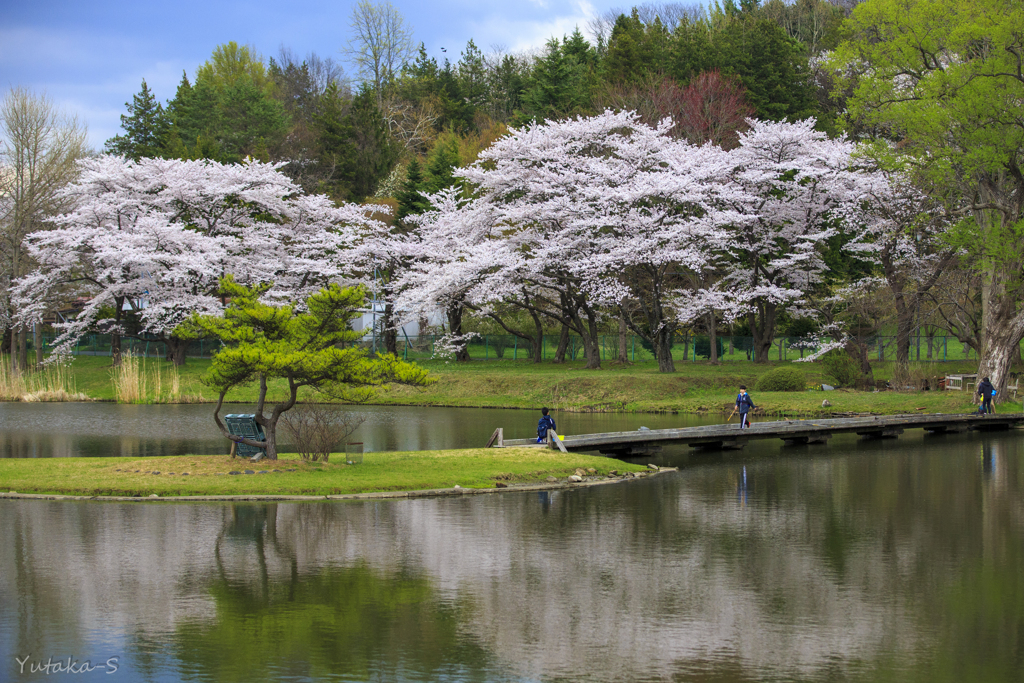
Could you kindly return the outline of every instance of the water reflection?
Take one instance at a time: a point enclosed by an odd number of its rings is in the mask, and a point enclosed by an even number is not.
[[[143,456],[227,453],[228,443],[218,432],[212,421],[212,405],[120,405],[109,403],[56,403],[46,404],[0,403],[0,457]],[[535,433],[539,411],[425,407],[339,406],[339,410],[358,414],[367,419],[349,440],[364,442],[366,452],[420,450],[475,447],[484,446],[496,427],[504,427],[505,438],[525,438]],[[643,425],[655,428],[694,426],[707,422],[707,418],[693,416],[602,413],[558,413],[559,426],[567,434],[633,430]],[[251,412],[251,406],[232,405],[228,412]],[[284,441],[282,452],[291,450],[283,434]]]
[[[62,504],[31,501],[0,501],[0,653],[8,680],[17,653],[48,652],[85,656],[122,653],[125,679],[224,681],[315,680],[424,680],[597,681],[910,680],[1019,681],[1024,617],[1024,503],[1024,455],[1016,435],[909,438],[873,445],[838,438],[816,455],[767,443],[655,479],[582,490],[445,499],[333,504],[229,505]]]

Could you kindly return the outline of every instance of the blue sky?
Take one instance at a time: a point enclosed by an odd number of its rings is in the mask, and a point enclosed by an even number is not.
[[[265,56],[275,56],[283,45],[299,56],[312,52],[341,61],[339,50],[348,42],[352,1],[297,0],[292,2],[192,0],[165,3],[93,1],[4,0],[0,8],[0,87],[25,86],[38,93],[44,92],[88,125],[90,143],[97,148],[119,131],[119,117],[144,78],[162,102],[172,97],[184,69],[191,76],[217,45],[230,41],[253,45]],[[570,33],[577,24],[586,35],[589,20],[612,9],[632,6],[615,0],[520,0],[513,2],[482,2],[471,0],[435,0],[427,3],[408,0],[391,0],[413,29],[416,42],[423,42],[431,56],[457,58],[470,38],[486,53],[497,46],[512,52],[542,46],[549,37]]]

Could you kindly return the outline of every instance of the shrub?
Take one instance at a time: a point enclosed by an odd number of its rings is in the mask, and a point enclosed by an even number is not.
[[[364,421],[365,417],[345,412],[324,404],[305,404],[282,415],[282,424],[302,460],[315,462],[320,461],[327,462],[330,453],[335,452],[340,443],[357,429]]]
[[[755,388],[758,391],[774,392],[803,391],[806,385],[804,373],[800,369],[793,367],[779,367],[766,372],[758,378]]]
[[[836,349],[827,353],[820,359],[822,364],[824,377],[837,387],[854,387],[861,378],[860,364],[844,350]]]

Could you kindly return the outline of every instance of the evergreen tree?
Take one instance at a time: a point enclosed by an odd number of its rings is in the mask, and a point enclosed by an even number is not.
[[[804,48],[790,37],[776,24],[769,20],[752,17],[743,17],[728,23],[715,37],[715,60],[723,72],[737,75],[748,92],[747,97],[756,110],[755,117],[775,121],[804,119],[816,115],[817,109],[811,87],[807,57]]]
[[[711,39],[711,27],[708,22],[701,20],[682,20],[676,27],[672,34],[667,69],[667,73],[682,85],[688,84],[692,78],[703,72],[716,68],[717,63]]]
[[[154,157],[161,156],[167,132],[168,122],[163,108],[156,100],[144,79],[140,92],[132,97],[132,101],[126,103],[128,114],[121,114],[121,126],[125,133],[109,139],[103,148],[106,153],[119,155],[135,160],[146,157]]]
[[[567,54],[559,40],[553,37],[547,44],[545,53],[536,63],[533,74],[532,84],[527,90],[523,99],[527,115],[541,119],[558,119],[584,110],[588,107],[590,99],[586,75],[587,69],[586,64],[580,64],[574,57]]]
[[[418,159],[414,158],[410,163],[406,171],[406,179],[396,197],[398,204],[396,215],[396,221],[401,225],[406,217],[410,215],[420,214],[429,209],[430,203],[421,192],[426,191],[426,180],[424,176],[422,167]]]
[[[320,110],[314,115],[313,126],[321,152],[319,158],[321,169],[321,180],[317,192],[327,194],[336,200],[346,200],[351,196],[345,170],[355,165],[355,149],[351,142],[353,134],[349,110],[351,106],[351,100],[345,97],[335,83],[328,87],[322,99]]]
[[[589,43],[580,31],[577,26],[568,38],[563,38],[563,49],[566,55],[581,65],[585,66],[589,70],[596,68],[598,60],[598,54],[595,48],[589,44]]]
[[[289,120],[282,104],[267,93],[273,89],[273,82],[255,53],[231,43],[214,50],[214,56],[198,70],[194,86],[184,75],[175,97],[167,106],[170,125],[166,154],[178,158],[208,158],[228,163],[241,161],[247,156],[269,159],[284,139],[289,129]]]
[[[429,154],[427,161],[425,185],[427,191],[433,193],[458,184],[453,171],[460,166],[459,143],[459,136],[450,130],[440,136]]]
[[[324,189],[337,199],[359,201],[374,194],[380,181],[390,173],[401,153],[400,145],[394,141],[376,104],[376,96],[368,86],[364,85],[350,103],[344,103],[333,88],[334,93],[326,96],[323,114],[317,117],[324,162],[333,166],[333,170],[325,182],[329,187]]]
[[[487,89],[486,70],[483,55],[472,39],[470,39],[456,67],[458,84],[462,95],[473,107],[480,107],[485,103],[487,96]]]
[[[524,95],[527,85],[527,78],[528,66],[511,55],[505,55],[501,60],[488,74],[488,84],[490,104],[489,108],[491,117],[501,122],[509,122],[522,108]]]
[[[635,8],[629,17],[623,14],[618,17],[612,30],[603,67],[604,76],[609,81],[615,83],[634,82],[649,74],[663,74],[669,61],[671,40],[668,32],[658,17],[648,27],[643,24]]]
[[[248,156],[269,160],[269,146],[275,145],[283,139],[288,129],[288,118],[281,103],[271,98],[251,80],[243,77],[223,89],[217,103],[219,117],[217,137],[223,148],[224,161],[237,162]]]

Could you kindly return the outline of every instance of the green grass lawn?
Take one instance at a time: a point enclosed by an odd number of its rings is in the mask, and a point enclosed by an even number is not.
[[[325,495],[452,488],[494,488],[498,482],[511,484],[543,481],[550,476],[565,478],[579,468],[595,470],[594,474],[606,475],[614,469],[621,473],[643,470],[647,468],[603,457],[554,451],[541,448],[508,448],[379,453],[366,453],[362,464],[346,465],[342,455],[331,456],[336,460],[326,463],[303,462],[296,456],[284,454],[278,461],[253,462],[224,455],[170,456],[139,458],[44,458],[0,459],[0,492],[103,496],[263,495]],[[228,474],[229,472],[269,470],[267,474]]]
[[[593,411],[716,413],[732,408],[737,387],[745,383],[760,408],[773,415],[822,415],[869,412],[887,414],[924,410],[930,412],[965,412],[971,409],[970,396],[962,392],[913,392],[811,391],[770,394],[756,391],[757,376],[781,364],[800,368],[810,386],[825,382],[818,364],[726,362],[719,365],[678,361],[676,373],[659,373],[655,363],[617,364],[606,361],[600,370],[585,370],[581,361],[557,364],[506,360],[462,362],[422,361],[436,382],[424,389],[395,386],[379,390],[371,403],[385,405],[405,405],[524,408],[532,410],[544,405],[560,410]],[[97,400],[114,400],[109,356],[77,356],[70,365],[75,389]],[[179,371],[180,401],[216,400],[216,393],[199,381],[211,361],[190,359]],[[170,366],[165,360],[147,359],[148,389],[151,402],[168,402]],[[911,366],[917,374],[936,380],[948,373],[976,371],[973,360],[942,363],[923,363]],[[230,391],[227,401],[254,403],[256,386]],[[873,363],[874,377],[881,380],[891,377],[892,362]],[[271,383],[270,400],[285,398],[284,382]],[[155,375],[161,373],[162,393],[157,397]],[[300,400],[317,400],[312,393],[300,394]],[[832,406],[822,407],[825,398]]]

